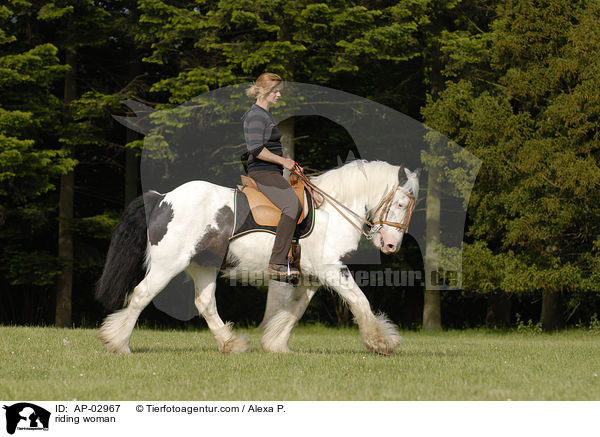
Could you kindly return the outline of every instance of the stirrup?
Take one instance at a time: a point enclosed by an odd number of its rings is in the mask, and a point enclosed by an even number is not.
[[[300,273],[298,269],[292,265],[288,264],[289,265],[277,264],[269,264],[267,269],[268,273],[273,274],[280,277],[287,277],[298,276]]]

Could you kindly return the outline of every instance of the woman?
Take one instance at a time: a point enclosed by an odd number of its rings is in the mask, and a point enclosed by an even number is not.
[[[260,191],[268,197],[282,212],[276,231],[276,235],[268,268],[269,273],[280,278],[288,276],[288,265],[287,258],[297,221],[301,212],[301,206],[298,198],[288,182],[283,178],[283,167],[291,171],[296,164],[294,160],[283,157],[281,134],[273,117],[269,110],[271,106],[276,104],[281,96],[282,80],[278,75],[271,73],[263,73],[246,92],[249,97],[256,98],[256,102],[242,117],[246,142],[248,150],[248,176],[254,179]],[[299,275],[299,270],[296,266],[290,266],[289,275]]]

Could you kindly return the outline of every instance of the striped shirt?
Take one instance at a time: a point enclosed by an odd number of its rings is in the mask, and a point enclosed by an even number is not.
[[[279,156],[283,156],[282,146],[280,139],[282,135],[272,114],[268,111],[256,104],[251,105],[253,106],[242,116],[244,130],[244,134],[248,151],[248,172],[259,170],[274,170],[283,173],[283,166],[259,159],[257,156],[265,147],[273,153]]]

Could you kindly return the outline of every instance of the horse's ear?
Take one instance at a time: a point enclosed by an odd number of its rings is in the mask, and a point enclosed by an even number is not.
[[[407,175],[406,171],[407,169],[402,165],[401,164],[398,173],[398,184],[399,186],[403,186],[407,181]]]

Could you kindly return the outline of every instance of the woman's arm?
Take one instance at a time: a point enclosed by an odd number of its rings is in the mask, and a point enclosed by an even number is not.
[[[295,161],[291,159],[279,156],[269,151],[265,146],[258,155],[256,155],[259,159],[281,165],[286,169],[290,170],[295,166]]]

